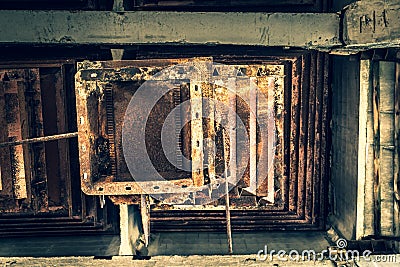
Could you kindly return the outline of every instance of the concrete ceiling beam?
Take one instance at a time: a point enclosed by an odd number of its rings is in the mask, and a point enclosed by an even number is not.
[[[311,49],[329,49],[342,45],[339,39],[339,15],[331,13],[273,13],[185,12],[163,12],[141,11],[123,12],[101,11],[80,11],[76,12],[64,11],[32,11],[0,10],[0,44],[95,44],[121,46],[137,44],[218,44],[297,47]]]

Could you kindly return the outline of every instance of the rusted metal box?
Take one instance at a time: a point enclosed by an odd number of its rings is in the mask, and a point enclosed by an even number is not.
[[[235,73],[236,93],[230,94],[218,85],[195,79],[175,79],[174,84],[155,104],[142,127],[146,134],[141,141],[152,164],[162,180],[149,176],[142,180],[132,176],[129,161],[139,166],[143,159],[139,146],[129,150],[139,152],[129,154],[129,158],[125,158],[123,142],[123,130],[127,115],[137,118],[145,117],[146,101],[130,107],[131,100],[144,84],[168,68],[175,71],[174,77],[184,73],[185,69],[179,71],[179,66],[188,62],[213,62],[212,58],[87,62],[79,63],[76,78],[77,113],[82,190],[89,195],[108,195],[116,203],[139,203],[138,194],[150,194],[156,198],[152,210],[152,225],[157,230],[189,230],[224,229],[223,199],[211,198],[210,188],[218,184],[226,169],[225,163],[245,166],[242,174],[230,188],[233,229],[318,229],[324,226],[328,147],[328,111],[329,101],[327,81],[328,57],[322,53],[308,51],[290,55],[252,58],[220,58],[224,65]],[[238,149],[242,141],[238,136],[230,135],[228,149],[224,151],[223,131],[218,126],[223,120],[238,131],[229,113],[219,113],[203,103],[198,106],[193,102],[197,95],[201,98],[211,98],[219,100],[232,108],[237,116],[236,122],[241,121],[249,141],[249,147],[246,155]],[[174,138],[178,152],[175,164],[171,164],[170,159],[163,151],[161,138],[164,125]],[[245,76],[256,83],[259,89],[256,95],[251,95],[251,88],[239,84],[237,76]],[[223,76],[229,71],[213,63],[208,70],[210,76]],[[274,129],[274,139],[262,139],[260,132],[264,124]],[[142,138],[139,130],[132,126],[127,139],[133,143]],[[171,119],[169,123],[165,123],[169,114],[177,111],[182,115]],[[183,157],[191,159],[193,164],[185,169]],[[250,113],[252,104],[259,116],[255,119]],[[210,146],[201,140],[211,138],[216,146]],[[179,104],[187,100],[191,103],[186,109]],[[247,94],[249,102],[244,101],[240,90]],[[272,159],[262,166],[262,158]],[[181,119],[189,116],[186,122]],[[214,175],[216,183],[211,182]],[[268,114],[267,109],[274,111]],[[204,113],[208,114],[204,120]]]

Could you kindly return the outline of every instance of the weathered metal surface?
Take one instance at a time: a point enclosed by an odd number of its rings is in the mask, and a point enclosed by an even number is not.
[[[225,159],[224,163],[224,177],[225,183],[224,187],[225,191],[225,201],[226,229],[227,235],[228,249],[228,253],[231,254],[233,253],[232,229],[231,221],[230,204],[229,188],[228,173],[228,159],[227,161],[228,156],[226,156],[230,153],[227,145],[229,142],[231,148],[232,144],[233,143],[228,140],[229,135],[224,128],[223,130],[222,128],[223,142],[223,154]]]
[[[250,186],[243,180],[229,194],[232,210],[239,210],[243,217],[237,213],[232,218],[234,229],[264,229],[278,227],[292,227],[317,228],[323,225],[323,201],[326,172],[327,150],[328,101],[327,70],[328,60],[326,56],[315,52],[306,52],[290,56],[259,59],[254,63],[250,59],[238,61],[236,67],[248,75],[255,77],[258,85],[263,87],[267,96],[267,103],[259,103],[255,102],[260,114],[264,114],[255,127],[257,134],[258,123],[271,124],[276,128],[276,141],[265,140],[265,147],[258,143],[254,154],[258,157],[268,147],[276,146],[275,153],[267,156],[274,158],[271,174],[259,178],[258,189],[260,196],[269,196],[265,199],[259,199],[240,189]],[[197,191],[189,174],[180,174],[171,169],[164,176],[174,183],[181,184],[183,180],[185,187],[177,192],[168,181],[134,182],[127,171],[120,149],[120,128],[118,124],[132,95],[139,86],[155,72],[183,61],[179,60],[141,60],[125,62],[82,62],[77,76],[78,122],[88,124],[84,130],[80,129],[80,146],[84,145],[90,150],[80,152],[88,153],[88,157],[81,155],[82,186],[85,193],[100,195],[126,195],[139,194],[144,191],[154,193],[172,193],[164,199],[173,203],[181,199],[191,201],[189,192]],[[197,229],[201,225],[210,228],[223,227],[219,223],[226,219],[219,206],[193,206],[191,210],[184,206],[167,206],[159,205],[152,212],[152,226],[159,230],[178,229]],[[92,167],[89,158],[97,153],[90,149],[91,142],[107,134],[103,126],[105,119],[101,95],[105,84],[111,84],[114,94],[117,176],[101,175],[96,178],[87,171]],[[215,86],[214,98],[230,106],[236,102],[235,108],[238,115],[244,122],[249,121],[249,109],[241,101],[241,97],[233,96]],[[159,108],[158,119],[151,121],[149,128],[158,131],[154,125],[164,117],[162,113],[171,111],[177,105],[173,92],[162,101],[164,108]],[[213,130],[223,119],[231,121],[232,114],[215,114],[215,126],[203,121],[201,125],[205,139],[213,135]],[[181,143],[183,155],[191,156],[191,131],[184,127]],[[232,164],[235,141],[230,140],[227,144],[229,151],[221,163]],[[138,198],[133,199],[120,196],[111,198],[118,203],[138,203]],[[194,83],[187,86],[181,86],[181,101],[188,100],[190,88]],[[236,88],[240,96],[246,95],[246,91],[241,92],[239,88],[249,88],[249,80],[246,87],[239,83],[231,86]],[[212,93],[211,87],[201,84],[202,97]],[[215,171],[217,176],[223,168],[219,168],[218,153],[219,148],[217,142],[216,167]],[[265,111],[271,107],[274,111],[274,116],[270,119]],[[82,98],[92,95],[88,100],[86,108],[82,106]],[[146,137],[153,146],[158,144],[150,137]],[[247,220],[248,227],[236,225]],[[214,205],[225,205],[227,200],[222,200]],[[140,107],[137,107],[137,116],[141,116]],[[203,112],[213,112],[204,106]],[[237,161],[242,160],[242,156],[237,153]],[[205,185],[203,192],[207,192],[209,186]],[[214,133],[218,136],[218,127]],[[169,226],[164,228],[166,220]],[[151,155],[154,148],[149,149]],[[217,221],[213,225],[210,220]],[[271,171],[271,165],[266,167]],[[200,223],[197,219],[205,220]],[[163,162],[162,157],[158,164]],[[170,129],[176,132],[175,128]]]
[[[192,177],[194,186],[201,186],[204,184],[203,161],[203,129],[202,116],[203,112],[202,101],[202,81],[191,81],[190,86],[190,96],[191,118],[191,149],[192,171]]]
[[[22,134],[22,122],[26,117],[21,118],[21,114],[26,114],[21,110],[25,108],[19,106],[24,102],[23,93],[23,86],[22,81],[16,80],[2,82],[1,86],[1,90],[4,90],[5,102],[5,107],[8,136],[9,140],[19,140],[23,139]],[[17,145],[17,146],[10,148],[11,157],[10,161],[13,181],[13,187],[15,199],[27,199],[27,190],[25,176],[25,170],[24,149],[22,145]]]
[[[179,106],[181,102],[181,95],[182,87],[181,85],[177,85],[173,90],[173,99],[175,111],[174,113],[175,129],[175,146],[176,168],[178,169],[182,169],[183,167],[182,140],[181,142],[182,119],[181,121],[182,108],[183,107]]]
[[[116,44],[120,45],[143,44],[222,44],[245,45],[278,46],[290,46],[308,48],[329,48],[340,45],[339,36],[339,18],[338,14],[320,13],[235,13],[211,12],[207,13],[185,12],[162,12],[142,11],[117,13],[113,12],[81,11],[77,12],[61,11],[4,11],[0,12],[0,23],[2,27],[0,31],[0,43],[7,44],[27,43],[34,44]],[[15,32],[14,25],[20,25],[19,30]]]
[[[106,130],[108,142],[109,150],[109,162],[111,171],[110,171],[112,175],[116,175],[116,165],[115,144],[115,131],[114,120],[115,122],[114,110],[113,91],[111,86],[105,86],[104,90],[106,111]]]
[[[326,194],[324,187],[328,170],[326,166],[329,156],[327,134],[329,119],[327,112],[329,103],[328,70],[328,56],[316,53],[305,53],[286,61],[276,61],[275,64],[285,66],[284,92],[282,98],[284,102],[284,108],[282,112],[282,122],[276,122],[279,129],[282,124],[283,138],[282,146],[275,156],[282,150],[284,160],[274,166],[275,178],[274,187],[282,189],[275,196],[276,204],[265,205],[265,201],[258,202],[258,207],[254,208],[256,204],[247,205],[252,202],[243,195],[238,199],[234,194],[230,194],[232,226],[234,230],[277,229],[314,229],[324,225],[324,207],[322,199]],[[158,231],[181,230],[181,231],[218,229],[224,231],[226,226],[225,213],[222,206],[198,208],[181,207],[177,206],[171,209],[156,208],[152,210],[152,228]],[[279,181],[276,177],[278,168],[282,168],[282,176]],[[309,126],[310,120],[314,120],[314,129]],[[314,92],[311,98],[309,92],[310,90]],[[281,96],[274,95],[281,100]],[[312,113],[308,112],[312,106]],[[289,92],[286,88],[290,88]]]
[[[349,5],[344,12],[343,35],[343,39],[347,49],[367,49],[387,47],[400,47],[400,23],[398,18],[400,17],[400,4],[394,0],[384,1],[377,0],[373,1],[357,1]]]
[[[39,234],[93,232],[104,231],[109,220],[105,214],[101,214],[102,223],[95,222],[100,216],[93,207],[97,204],[89,197],[81,195],[79,186],[75,181],[71,181],[71,168],[78,169],[75,158],[69,154],[70,142],[76,142],[77,133],[62,134],[74,128],[67,125],[75,123],[72,109],[73,105],[68,85],[72,85],[73,72],[65,73],[66,64],[70,70],[73,65],[70,61],[32,62],[6,62],[2,61],[0,75],[1,82],[20,84],[19,89],[18,100],[21,117],[21,137],[13,141],[8,138],[9,133],[6,120],[7,112],[0,112],[0,161],[3,190],[0,191],[0,225],[1,236],[16,235],[32,235]],[[19,146],[23,146],[26,190],[27,197],[23,199],[17,199],[13,192],[11,149]],[[10,96],[6,98],[0,89],[0,108],[5,109]],[[47,143],[53,143],[50,151]],[[57,179],[52,179],[55,173]],[[54,131],[54,135],[48,134]]]
[[[39,137],[13,141],[12,142],[8,142],[0,143],[0,147],[6,147],[15,146],[23,144],[27,144],[52,141],[63,139],[73,138],[78,136],[78,133],[76,132],[74,133],[60,134],[51,136]]]

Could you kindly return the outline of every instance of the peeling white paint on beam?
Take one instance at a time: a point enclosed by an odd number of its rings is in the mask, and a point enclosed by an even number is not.
[[[191,44],[221,44],[244,45],[277,46],[287,46],[309,48],[328,48],[340,45],[339,36],[339,15],[332,13],[244,13],[232,12],[228,13],[220,12],[161,12],[143,11],[123,12],[101,11],[81,11],[77,12],[63,11],[29,11],[1,10],[0,15],[0,44],[20,43],[35,44],[111,44],[118,45],[141,44],[164,44],[168,43]]]

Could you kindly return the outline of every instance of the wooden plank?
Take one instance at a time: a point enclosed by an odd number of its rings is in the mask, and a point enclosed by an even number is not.
[[[400,151],[399,147],[400,143],[399,137],[400,139],[400,63],[396,63],[395,70],[395,98],[394,102],[395,120],[395,132],[394,130],[395,138],[395,146],[394,169],[394,191],[395,195],[399,196],[400,169],[399,165],[400,155]],[[400,225],[400,202],[398,198],[394,207],[395,211],[394,216],[394,225]],[[400,234],[400,228],[396,226],[394,235],[399,236]]]
[[[199,82],[191,81],[190,86],[190,93],[191,115],[191,145],[192,167],[192,177],[194,186],[201,186],[204,184],[203,163],[203,138],[202,115],[202,84]]]
[[[23,140],[22,134],[19,98],[18,89],[18,81],[15,80],[7,82],[3,82],[5,92],[6,106],[6,116],[8,132],[8,136],[9,140]],[[10,148],[11,152],[12,172],[15,199],[23,199],[27,198],[27,192],[26,187],[25,174],[24,153],[22,145],[18,145]]]
[[[366,170],[368,162],[368,157],[367,152],[368,146],[367,135],[368,127],[367,123],[368,113],[368,94],[369,92],[371,79],[370,78],[370,60],[360,60],[360,89],[359,112],[359,123],[358,158],[358,167],[357,198],[357,207],[359,207],[357,210],[356,233],[356,239],[360,239],[364,236],[365,228],[365,214],[366,210],[365,203],[368,202],[366,194],[366,186],[367,172]],[[372,182],[372,177],[368,177]]]
[[[380,140],[379,133],[380,135],[379,126],[380,126],[379,107],[380,102],[379,99],[379,63],[374,62],[373,67],[373,92],[372,97],[373,101],[372,105],[373,121],[373,142],[374,146],[373,150],[374,164],[374,184],[373,188],[374,194],[373,193],[374,211],[374,230],[375,234],[380,234],[381,226],[380,199],[380,185],[381,187],[380,178]]]
[[[369,66],[369,82],[367,94],[367,126],[366,136],[367,144],[365,154],[366,152],[365,181],[365,202],[364,211],[365,209],[364,218],[364,233],[366,236],[375,234],[374,219],[375,214],[374,207],[374,131],[373,126],[374,122],[373,111],[373,96],[374,86],[373,63],[374,62],[370,61]]]
[[[374,146],[373,142],[369,142],[366,148],[366,153],[367,161],[366,172],[365,197],[366,202],[364,208],[365,212],[364,213],[364,235],[366,236],[375,234],[375,228],[374,224],[375,220],[374,199]],[[368,112],[368,127],[368,132],[371,132],[370,135],[373,135],[373,120],[369,118],[372,117],[372,112]],[[372,98],[370,98],[369,101],[372,105]]]
[[[386,236],[392,236],[394,233],[394,181],[394,119],[394,105],[395,71],[395,63],[393,62],[380,61],[379,66],[379,77],[380,95],[379,110],[380,124],[379,128],[380,132],[379,136],[380,148],[380,164],[379,168],[381,184],[380,190],[381,212],[381,230],[380,234]]]

